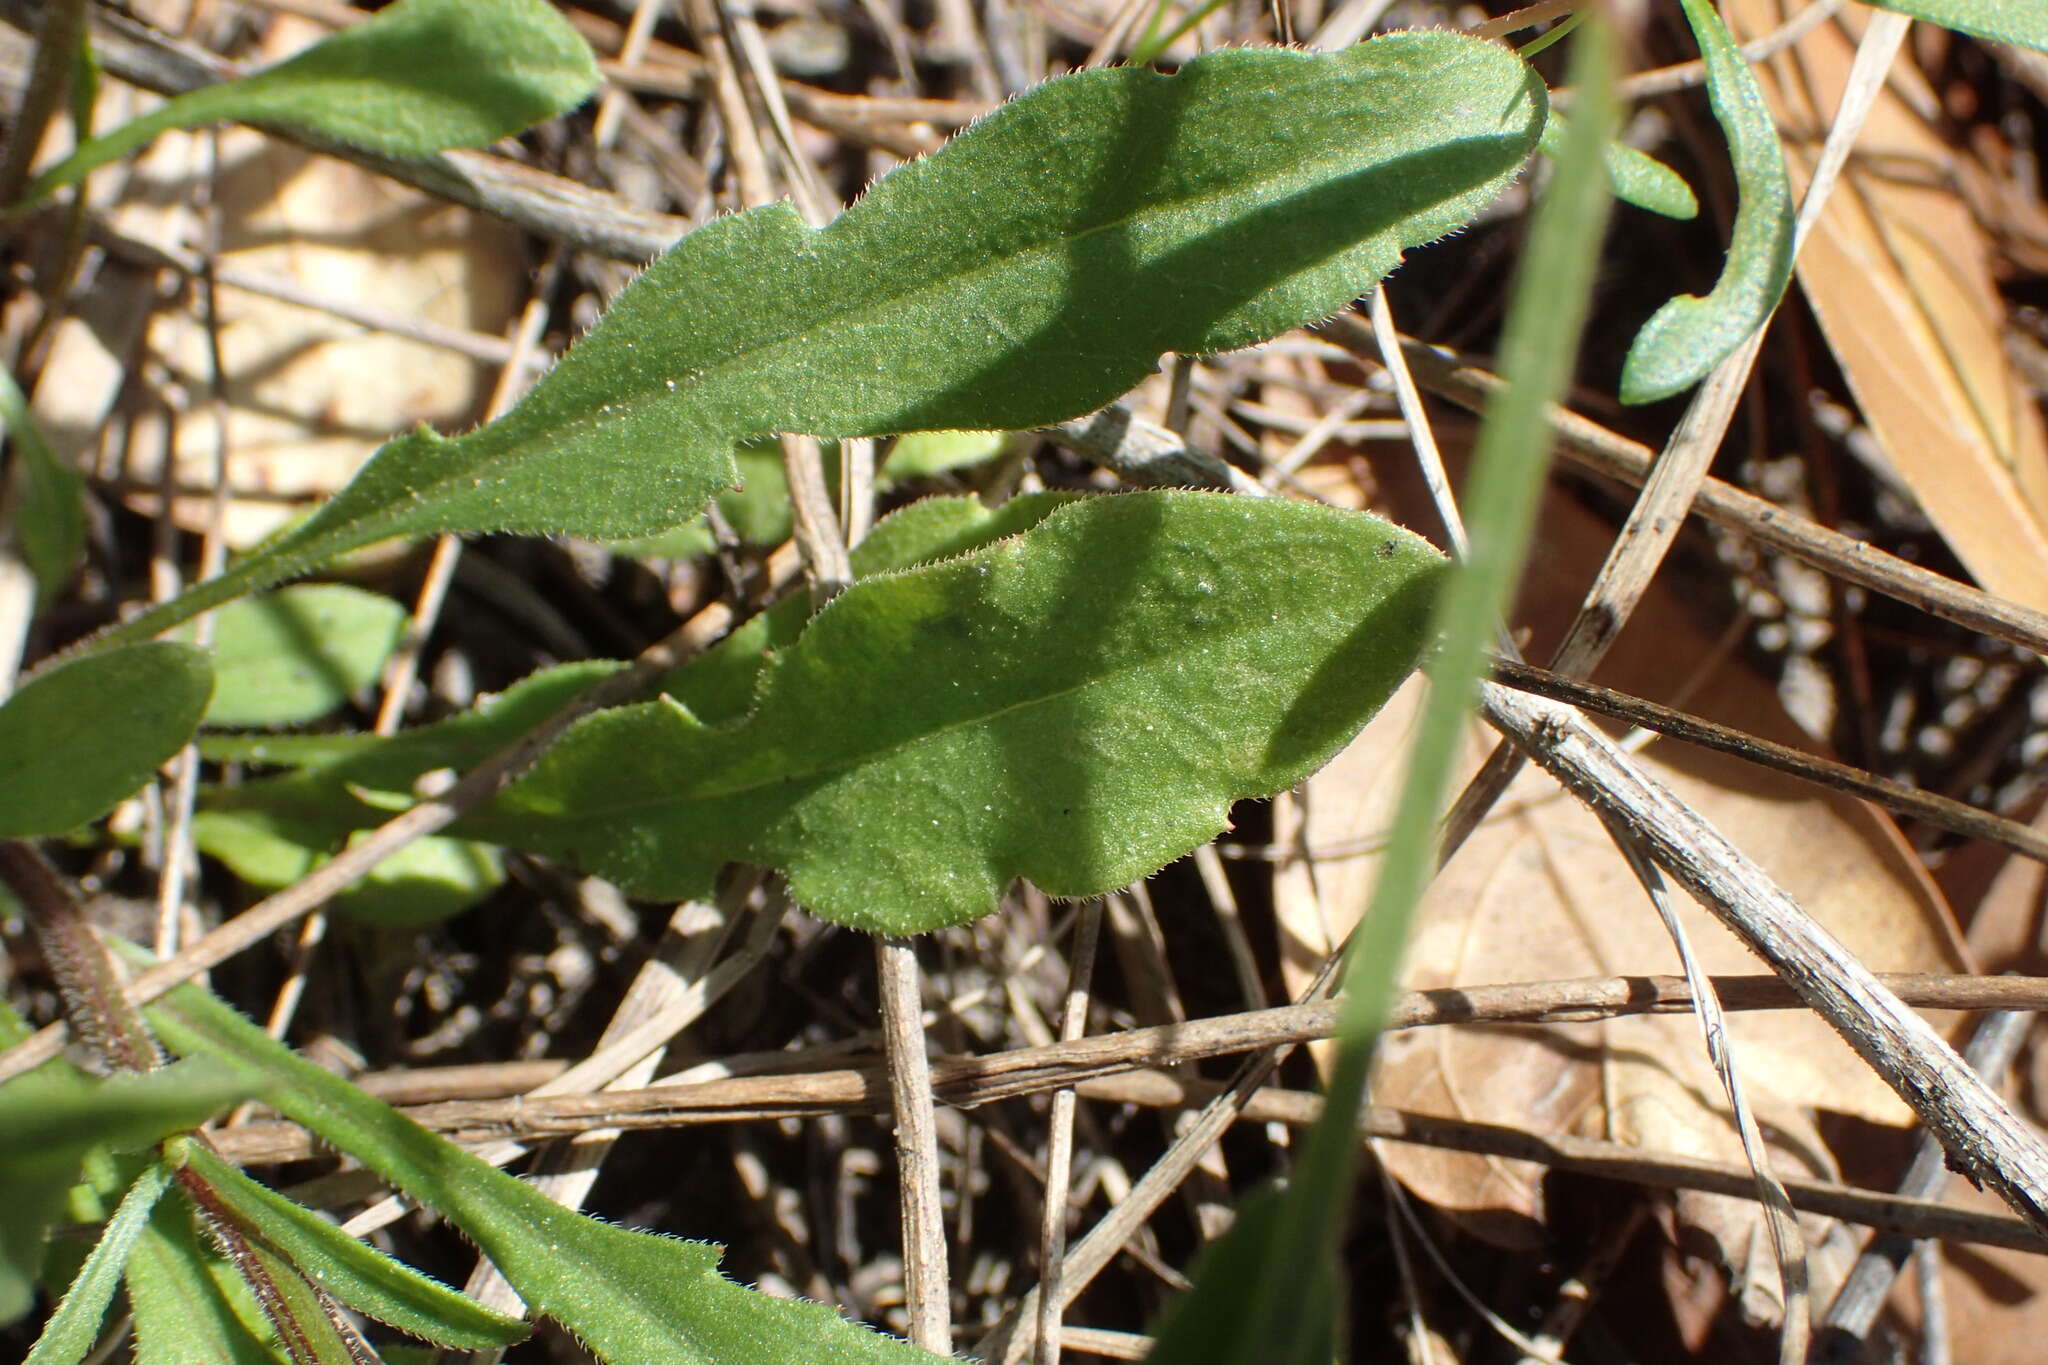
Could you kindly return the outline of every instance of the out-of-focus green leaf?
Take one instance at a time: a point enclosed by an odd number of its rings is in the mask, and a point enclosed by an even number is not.
[[[378,1173],[409,1196],[436,1209],[483,1250],[533,1310],[557,1320],[609,1365],[932,1365],[940,1358],[837,1316],[827,1305],[771,1299],[722,1277],[715,1246],[628,1231],[565,1210],[536,1189],[409,1121],[388,1106],[298,1056],[196,986],[178,988],[146,1012],[166,1044],[180,1054],[213,1056],[231,1064],[249,1082],[271,1088],[277,1109]]]
[[[988,462],[1005,452],[1011,437],[1006,431],[933,431],[907,434],[897,441],[884,466],[884,471],[890,480],[931,477]]]
[[[213,649],[215,688],[204,720],[214,726],[282,726],[319,719],[374,682],[404,634],[406,610],[392,599],[343,584],[299,585],[230,604],[216,613]]]
[[[495,847],[459,839],[428,837],[416,840],[384,860],[329,903],[330,910],[349,919],[390,929],[418,928],[445,920],[485,901],[504,883],[503,859]],[[196,811],[192,833],[201,852],[225,862],[246,884],[260,891],[274,891],[299,881],[331,857],[336,848],[333,826],[296,820],[258,807]]]
[[[1681,295],[1666,302],[1639,331],[1624,362],[1619,395],[1624,403],[1646,403],[1674,395],[1697,383],[1767,321],[1782,295],[1792,270],[1794,218],[1790,186],[1776,127],[1752,73],[1710,0],[1680,0],[1705,60],[1707,92],[1715,115],[1729,143],[1739,197],[1725,269],[1708,296]]]
[[[1133,67],[1091,71],[1058,79],[998,109],[932,156],[895,169],[832,225],[814,231],[785,203],[717,219],[687,236],[624,291],[602,321],[508,414],[453,440],[423,429],[388,443],[345,488],[300,526],[224,574],[106,633],[102,643],[152,635],[200,611],[382,538],[443,532],[569,533],[606,541],[658,534],[686,522],[734,480],[733,443],[783,431],[838,438],[940,429],[1028,429],[1090,411],[1133,385],[1168,351],[1203,353],[1245,346],[1339,310],[1396,265],[1404,249],[1451,232],[1504,188],[1535,143],[1546,109],[1541,80],[1505,47],[1447,32],[1394,33],[1328,56],[1269,48],[1212,52],[1167,77]]]
[[[10,372],[0,368],[0,429],[7,433],[21,466],[20,493],[13,530],[27,564],[36,577],[38,605],[46,605],[69,580],[85,548],[85,527],[82,476],[56,456],[32,418],[26,399]]]
[[[0,707],[0,838],[58,835],[95,819],[144,784],[196,731],[210,696],[213,678],[206,654],[189,646],[165,642],[129,646],[76,659],[33,678]]]
[[[309,132],[390,156],[423,157],[451,147],[480,147],[574,108],[594,91],[599,79],[594,57],[572,25],[546,0],[402,0],[262,71],[176,96],[149,113],[83,145],[37,179],[23,199],[28,204],[143,146],[164,131],[234,121]]]
[[[1658,215],[1678,220],[1689,220],[1697,216],[1699,203],[1684,178],[1669,166],[1624,143],[1614,140],[1603,149],[1603,161],[1613,193],[1617,199]],[[1553,111],[1543,130],[1539,146],[1546,158],[1556,156],[1567,126],[1564,116]]]
[[[24,1365],[78,1365],[92,1347],[109,1304],[121,1281],[124,1266],[149,1220],[151,1212],[170,1184],[170,1171],[160,1162],[152,1162],[134,1182],[24,1361]]]
[[[1866,0],[1876,7],[1888,9],[1981,38],[2024,46],[2048,53],[2048,7],[2039,0]]]
[[[68,1196],[89,1153],[97,1149],[128,1150],[196,1125],[252,1093],[224,1068],[209,1060],[197,1066],[186,1063],[148,1073],[94,1079],[60,1067],[44,1067],[0,1086],[0,1324],[18,1319],[30,1306],[49,1228],[63,1217]]]
[[[890,934],[918,932],[988,914],[1010,879],[1021,874],[1056,896],[1094,895],[1148,874],[1224,829],[1230,801],[1271,794],[1310,774],[1352,737],[1416,662],[1441,561],[1425,542],[1371,516],[1290,502],[1148,491],[1065,505],[1026,533],[964,557],[856,583],[764,666],[754,710],[736,723],[710,727],[672,698],[598,713],[573,727],[526,777],[458,830],[572,861],[647,896],[702,896],[726,861],[758,862],[787,872],[795,899],[828,919]]]

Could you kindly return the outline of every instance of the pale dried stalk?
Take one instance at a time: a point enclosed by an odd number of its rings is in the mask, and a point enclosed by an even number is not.
[[[920,974],[913,940],[876,936],[875,949],[901,1201],[902,1255],[910,1342],[944,1356],[952,1352],[947,1248],[939,1192],[935,1101],[920,1004]]]
[[[1745,1157],[1752,1170],[1780,1278],[1784,1309],[1779,1341],[1780,1365],[1804,1365],[1812,1332],[1810,1278],[1804,1239],[1785,1188],[1773,1170],[1769,1152],[1734,1063],[1721,1004],[1672,903],[1662,876],[1630,829],[1608,821],[1610,835],[1651,900],[1679,956],[1692,995],[1706,1053],[1727,1095]]]
[[[1991,1187],[2016,1211],[2039,1227],[2048,1228],[2048,1145],[1913,1012],[1709,824],[1648,777],[1569,708],[1488,683],[1482,685],[1482,715],[1595,811],[1645,842],[1655,860],[1769,965],[1880,1074],[1940,1140],[1957,1170]]]
[[[1064,1303],[1059,1291],[1061,1263],[1065,1253],[1076,1095],[1072,1086],[1055,1090],[1049,1119],[1040,1246],[1041,1259],[1037,1365],[1059,1365],[1061,1350],[1060,1322]],[[1085,1032],[1091,981],[1102,915],[1102,902],[1092,899],[1083,905],[1076,919],[1070,958],[1070,980],[1062,1014],[1060,1040],[1066,1042],[1077,1041]]]

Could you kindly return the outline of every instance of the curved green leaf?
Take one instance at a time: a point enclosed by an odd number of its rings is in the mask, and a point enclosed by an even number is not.
[[[201,1239],[190,1200],[176,1195],[160,1202],[127,1262],[124,1281],[134,1321],[134,1365],[280,1365],[281,1354],[271,1348],[276,1338],[246,1286],[219,1253]]]
[[[1666,302],[1639,331],[1624,362],[1619,395],[1624,403],[1641,404],[1672,396],[1697,383],[1768,319],[1782,296],[1792,269],[1794,217],[1789,183],[1777,130],[1750,70],[1710,0],[1680,0],[1705,60],[1707,90],[1714,113],[1728,140],[1740,199],[1725,267],[1709,296],[1680,295]]]
[[[127,1260],[148,1222],[152,1210],[170,1184],[170,1172],[162,1162],[153,1162],[137,1177],[25,1360],[23,1365],[77,1365],[92,1347]]]
[[[166,1152],[174,1164],[195,1169],[246,1232],[259,1236],[288,1256],[310,1280],[341,1303],[422,1340],[457,1348],[482,1349],[507,1346],[529,1334],[527,1323],[490,1310],[378,1252],[302,1206],[260,1184],[201,1145],[178,1138]]]
[[[735,1284],[718,1273],[719,1250],[712,1245],[634,1232],[595,1221],[559,1206],[531,1186],[425,1130],[362,1091],[300,1057],[196,986],[176,989],[146,1013],[168,1047],[182,1054],[214,1056],[274,1094],[275,1107],[422,1203],[434,1207],[482,1249],[533,1309],[560,1322],[609,1365],[931,1365],[940,1358],[846,1320],[823,1304],[777,1300]]]
[[[37,579],[37,605],[46,605],[70,579],[84,550],[86,535],[82,477],[53,452],[29,411],[27,401],[11,373],[0,368],[0,427],[13,443],[22,471],[14,531],[26,562]]]
[[[1981,38],[2024,46],[2048,53],[2048,6],[2037,0],[1866,0],[1878,8],[1888,9]]]
[[[1206,55],[1170,77],[1128,67],[1059,78],[996,111],[929,158],[896,169],[829,227],[813,231],[784,203],[720,219],[687,236],[623,293],[606,317],[503,419],[453,440],[423,429],[393,441],[303,526],[225,575],[107,634],[108,641],[151,635],[205,608],[385,537],[455,531],[566,532],[603,540],[652,535],[684,523],[734,479],[733,442],[777,431],[854,437],[931,429],[1027,429],[1090,411],[1137,383],[1166,351],[1204,353],[1248,345],[1337,311],[1397,265],[1404,249],[1450,233],[1504,188],[1534,145],[1544,117],[1545,92],[1531,69],[1500,45],[1443,32],[1393,34],[1333,55],[1246,48]]]
[[[247,77],[193,90],[81,147],[37,179],[23,199],[28,204],[141,147],[166,130],[234,121],[302,130],[391,156],[420,158],[448,148],[482,146],[576,107],[596,89],[599,78],[593,55],[574,28],[547,0],[400,0],[374,16]]]
[[[37,676],[0,706],[0,838],[38,837],[62,833],[95,819],[146,782],[159,764],[176,752],[195,733],[210,696],[213,676],[205,653],[186,645],[161,641],[85,656]]]
[[[567,859],[647,896],[707,894],[722,863],[745,860],[785,870],[795,899],[830,920],[897,935],[963,922],[992,911],[1007,882],[1021,874],[1056,896],[1090,895],[1124,885],[1198,846],[1226,826],[1230,801],[1271,794],[1307,776],[1353,736],[1416,662],[1441,561],[1426,543],[1374,517],[1304,504],[1181,492],[1149,492],[1091,499],[1063,507],[1026,534],[966,557],[855,584],[763,669],[755,709],[739,722],[713,728],[671,699],[599,713],[573,727],[527,776],[459,830]]]
[[[384,860],[329,903],[330,911],[359,922],[394,929],[417,928],[444,920],[486,901],[504,882],[503,860],[495,847],[464,840],[428,837],[413,841]],[[226,863],[248,886],[271,892],[299,881],[340,849],[344,826],[338,821],[298,820],[266,808],[260,801],[240,809],[212,809],[194,813],[193,836],[199,851]],[[339,807],[345,787],[338,783],[333,787]]]
[[[228,605],[216,615],[213,654],[216,683],[204,721],[215,726],[277,726],[299,724],[320,718],[375,681],[405,632],[406,610],[392,599],[342,584],[300,585]]]
[[[1617,199],[1650,212],[1676,220],[1690,220],[1698,215],[1698,201],[1686,181],[1675,170],[1645,153],[1620,141],[1610,141],[1603,149],[1603,162],[1612,192]],[[1563,115],[1553,111],[1545,124],[1538,147],[1544,156],[1554,159],[1558,155],[1569,125]]]

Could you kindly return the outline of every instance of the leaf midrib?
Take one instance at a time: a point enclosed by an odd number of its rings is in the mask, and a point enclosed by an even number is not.
[[[556,817],[581,821],[639,814],[708,801],[750,795],[783,784],[842,774],[850,770],[881,763],[903,752],[938,741],[964,728],[993,724],[1013,714],[1057,702],[1096,687],[1109,685],[1129,674],[1194,652],[1191,644],[1147,656],[1057,690],[1016,701],[996,709],[925,730],[892,743],[852,754],[843,760],[791,771],[778,771],[756,781],[699,791],[683,797],[652,798],[565,811]],[[1258,639],[1262,634],[1283,633],[1286,621],[1226,637]]]

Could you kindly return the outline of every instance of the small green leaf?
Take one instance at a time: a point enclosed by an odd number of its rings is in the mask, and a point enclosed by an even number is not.
[[[1680,0],[1705,59],[1707,91],[1715,116],[1728,140],[1740,199],[1724,271],[1707,297],[1683,295],[1667,301],[1637,334],[1624,363],[1619,397],[1627,404],[1647,403],[1675,395],[1698,382],[1768,320],[1784,292],[1792,267],[1794,217],[1789,182],[1775,125],[1751,71],[1709,0]]]
[[[134,1317],[135,1365],[281,1365],[268,1324],[230,1265],[199,1237],[191,1202],[178,1194],[161,1201],[126,1264],[126,1290]]]
[[[11,439],[22,470],[14,530],[27,564],[36,577],[38,606],[46,606],[68,582],[84,550],[85,532],[82,476],[56,456],[32,418],[26,400],[10,372],[0,368],[0,427]]]
[[[200,1144],[177,1138],[167,1153],[174,1164],[187,1165],[202,1175],[245,1232],[258,1236],[289,1257],[312,1282],[347,1306],[423,1340],[466,1349],[500,1348],[525,1337],[529,1330],[524,1321],[499,1314],[381,1254],[300,1205],[262,1186]]]
[[[25,1360],[23,1365],[77,1365],[92,1347],[128,1259],[147,1224],[153,1208],[170,1184],[170,1172],[162,1162],[153,1162],[137,1177]]]
[[[1697,216],[1699,203],[1687,183],[1675,170],[1643,152],[1618,141],[1610,141],[1603,150],[1603,161],[1614,197],[1636,207],[1674,220],[1689,220]],[[1545,157],[1556,157],[1568,126],[1564,116],[1553,111],[1543,130],[1538,148]]]
[[[2039,0],[1867,0],[1877,8],[1889,9],[1983,39],[2011,43],[2048,53],[2048,7]]]
[[[933,431],[907,434],[897,441],[883,468],[891,480],[931,477],[978,465],[997,458],[1008,448],[1011,440],[1009,433],[997,431]]]
[[[303,131],[396,157],[424,157],[448,148],[483,146],[574,108],[593,92],[599,79],[593,55],[572,26],[547,0],[400,0],[371,18],[322,40],[292,57],[244,78],[194,89],[80,148],[41,175],[23,198],[28,204],[141,147],[166,130],[235,121]]]
[[[338,583],[297,586],[230,604],[217,614],[213,649],[215,688],[204,721],[214,726],[282,726],[319,719],[374,682],[403,635],[408,617],[403,607],[389,598]]]
[[[1348,741],[1416,662],[1441,561],[1425,542],[1371,516],[1284,501],[1147,491],[1065,505],[1026,534],[968,556],[855,584],[763,669],[756,708],[740,722],[711,728],[673,699],[614,709],[582,720],[515,786],[459,830],[569,860],[650,897],[705,895],[722,863],[747,860],[786,871],[795,899],[828,919],[899,935],[986,915],[1012,877],[1024,875],[1055,896],[1098,894],[1148,874],[1224,829],[1230,801],[1271,794],[1304,778]]]
[[[1240,48],[1205,55],[1169,77],[1130,67],[1061,77],[1001,108],[928,158],[897,168],[830,226],[812,231],[786,203],[718,219],[685,237],[627,289],[599,324],[505,417],[456,439],[422,429],[392,442],[310,520],[226,574],[107,633],[105,642],[152,635],[206,608],[386,537],[447,532],[568,533],[605,540],[654,535],[685,523],[734,480],[733,443],[779,432],[858,437],[920,430],[1033,428],[1097,408],[1143,378],[1164,351],[1204,353],[1245,346],[1339,310],[1398,264],[1404,249],[1452,232],[1507,185],[1535,143],[1546,109],[1542,82],[1505,47],[1444,31],[1392,34],[1332,55]]]
[[[147,1011],[152,1024],[173,1051],[225,1060],[252,1084],[263,1084],[279,1111],[370,1168],[415,1200],[435,1208],[481,1248],[534,1310],[557,1320],[608,1365],[929,1365],[940,1358],[841,1318],[825,1304],[777,1300],[744,1288],[718,1274],[718,1248],[604,1225],[563,1208],[532,1187],[418,1126],[347,1082],[298,1056],[198,987],[180,987]]]
[[[0,706],[0,837],[36,837],[63,833],[97,818],[148,781],[155,769],[188,741],[197,728],[212,690],[212,674],[206,654],[189,646],[169,642],[140,644],[80,658],[35,677]]]
[[[459,839],[428,837],[416,840],[384,860],[329,903],[329,910],[358,922],[393,929],[418,928],[445,920],[485,901],[504,883],[503,859],[495,847]],[[193,832],[198,850],[223,862],[251,887],[268,893],[293,884],[330,859],[340,843],[334,822],[308,822],[253,805],[247,808],[206,810],[194,813]]]

